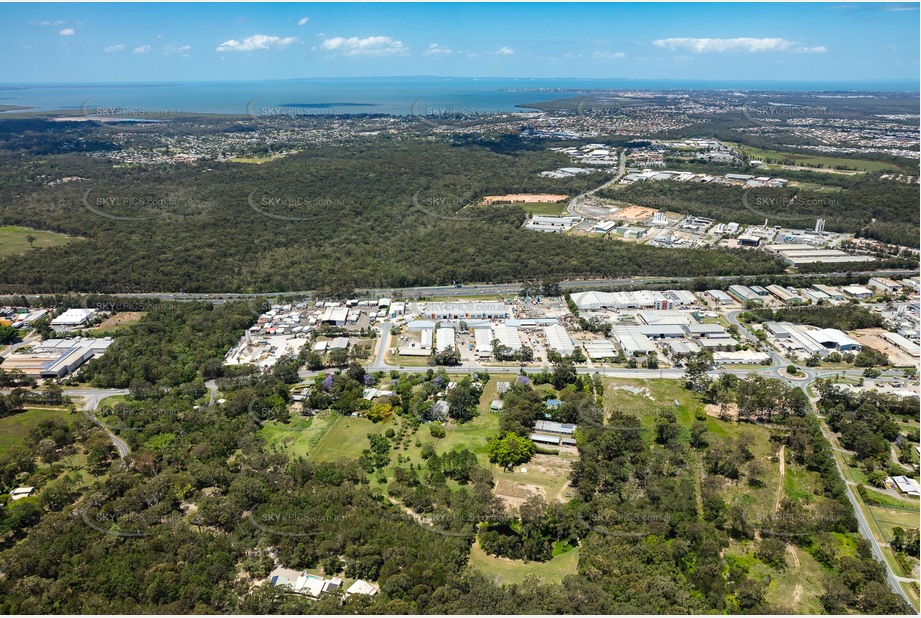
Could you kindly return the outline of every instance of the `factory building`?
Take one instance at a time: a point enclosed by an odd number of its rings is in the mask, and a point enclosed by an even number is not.
[[[522,343],[517,329],[506,324],[498,324],[492,326],[492,335],[493,339],[497,339],[501,345],[508,347],[515,352],[519,351],[522,347]]]
[[[725,292],[721,290],[708,290],[707,295],[711,297],[717,304],[722,305],[729,305],[734,302],[733,298]]]
[[[814,284],[812,287],[813,289],[818,291],[824,293],[829,299],[837,301],[845,301],[846,297],[841,291],[833,287],[821,284]]]
[[[37,378],[62,378],[74,372],[85,363],[95,356],[101,356],[112,342],[111,338],[107,337],[103,339],[78,337],[73,339],[49,339],[33,346],[30,352],[22,354],[12,354],[6,357],[3,364],[3,368],[8,371],[17,369],[29,376]]]
[[[81,308],[76,308],[72,309],[68,309],[60,315],[51,321],[51,327],[56,330],[67,330],[77,328],[87,322],[97,313],[97,309]]]
[[[852,286],[848,286],[842,287],[842,291],[851,297],[859,299],[866,299],[873,296],[873,291],[863,286],[854,285]]]
[[[766,289],[777,298],[781,301],[787,304],[799,304],[803,303],[803,297],[791,289],[775,284],[771,285],[768,285]]]
[[[914,342],[899,334],[890,332],[882,332],[880,336],[905,351],[912,356],[917,358],[921,356],[921,348],[918,343]]]
[[[474,349],[476,356],[481,357],[487,357],[491,356],[493,350],[492,345],[493,336],[492,333],[492,329],[487,327],[482,327],[474,329],[474,336],[475,340]]]
[[[626,356],[630,356],[654,352],[656,348],[646,335],[643,334],[638,327],[632,326],[613,326],[612,333]]]
[[[613,359],[619,355],[613,343],[606,339],[597,339],[586,342],[584,346],[588,357],[593,360]]]
[[[507,318],[509,314],[507,306],[501,302],[433,302],[426,305],[424,316],[432,320],[455,320],[478,319],[502,319]]]
[[[437,328],[436,335],[436,352],[441,352],[447,349],[453,350],[455,346],[455,329],[448,327]]]
[[[553,350],[562,355],[571,355],[575,349],[574,345],[565,328],[557,324],[554,324],[543,328],[547,348]]]
[[[747,286],[735,284],[728,287],[728,294],[743,304],[750,302],[757,303],[762,303],[763,301],[762,297],[756,292]]]

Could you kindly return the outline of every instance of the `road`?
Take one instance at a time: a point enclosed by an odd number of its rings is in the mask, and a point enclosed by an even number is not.
[[[624,149],[620,149],[618,170],[614,177],[600,186],[573,197],[567,205],[567,212],[572,215],[577,216],[587,216],[578,210],[578,207],[585,198],[613,185],[617,183],[626,173],[626,162]]]
[[[523,281],[497,284],[467,284],[459,288],[454,285],[424,286],[397,288],[367,288],[354,290],[353,296],[370,298],[379,297],[415,298],[430,297],[457,297],[516,294],[525,286]],[[227,302],[257,299],[273,299],[277,297],[310,299],[315,297],[316,292],[312,290],[299,291],[247,293],[224,292],[206,293],[159,292],[111,294],[121,298],[154,299],[184,302],[204,301],[219,304]],[[651,277],[587,278],[560,280],[560,289],[567,291],[594,289],[612,289],[623,287],[650,285],[683,287],[700,277]],[[917,271],[901,269],[853,272],[853,276],[872,276],[901,277],[915,275]],[[848,273],[836,272],[832,273],[775,274],[779,278],[821,278],[843,276]],[[743,277],[733,275],[707,277],[715,281],[736,281]]]
[[[94,413],[101,401],[109,397],[119,395],[127,395],[129,391],[125,389],[72,389],[64,388],[63,393],[68,396],[82,398],[84,405],[84,410],[88,418],[102,428],[107,434],[118,452],[119,457],[123,458],[130,454],[130,449],[127,443],[117,436],[100,421],[97,418]]]
[[[41,341],[41,336],[34,332],[20,342],[12,344],[4,351],[0,352],[0,358],[5,358],[19,349]]]

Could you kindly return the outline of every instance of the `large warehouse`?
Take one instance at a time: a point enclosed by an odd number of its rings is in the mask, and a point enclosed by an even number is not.
[[[509,316],[508,308],[503,302],[433,302],[426,304],[424,317],[433,320],[455,320],[478,319],[503,319]]]
[[[618,292],[604,292],[596,291],[580,292],[571,294],[572,300],[580,310],[619,309],[656,309],[665,310],[670,309],[674,306],[684,306],[696,303],[697,299],[692,293],[681,290],[674,290],[665,292],[645,290],[638,291]]]
[[[575,348],[571,339],[565,328],[557,324],[544,327],[543,330],[546,341],[547,348],[555,351],[562,355],[571,355]]]
[[[612,333],[627,357],[638,354],[644,354],[656,351],[655,347],[648,337],[641,332],[639,327],[633,326],[613,326]]]

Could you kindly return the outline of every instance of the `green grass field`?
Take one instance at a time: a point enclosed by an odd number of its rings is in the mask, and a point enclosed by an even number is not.
[[[77,238],[59,233],[32,229],[18,226],[0,226],[0,256],[24,254],[33,248],[40,249],[65,245]],[[27,238],[31,235],[35,239],[31,248]]]
[[[366,434],[373,433],[383,434],[389,427],[397,428],[397,421],[392,421],[388,423],[374,423],[366,418],[337,416],[327,431],[318,439],[310,453],[311,458],[318,461],[334,461],[356,459],[361,456],[362,451],[370,446]]]
[[[750,159],[793,160],[795,165],[810,167],[821,165],[825,168],[833,168],[839,166],[866,171],[899,171],[898,167],[890,163],[864,159],[822,156],[762,149],[736,144],[732,144],[743,149]]]
[[[0,454],[4,454],[11,447],[23,441],[32,429],[45,419],[61,418],[69,421],[71,414],[65,409],[50,409],[40,408],[38,409],[29,409],[0,419]]]
[[[495,557],[485,553],[477,543],[471,547],[469,566],[477,570],[491,580],[503,585],[520,584],[530,575],[535,575],[542,578],[548,583],[559,583],[565,576],[578,573],[579,548],[575,548],[555,556],[547,562],[528,562]]]
[[[568,200],[560,203],[519,203],[514,205],[522,208],[527,213],[542,216],[555,216],[565,214],[568,204]]]
[[[290,423],[265,422],[259,431],[261,436],[269,445],[287,453],[294,457],[307,456],[313,451],[326,433],[337,420],[342,420],[339,415],[331,415],[306,418],[302,417],[293,417]]]

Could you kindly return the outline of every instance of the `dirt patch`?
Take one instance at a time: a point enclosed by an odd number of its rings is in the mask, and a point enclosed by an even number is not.
[[[630,222],[635,222],[647,219],[655,214],[656,210],[651,208],[640,206],[632,205],[621,209],[609,217],[615,220],[622,220]]]
[[[497,497],[506,505],[506,510],[511,511],[517,510],[530,496],[538,495],[546,498],[544,491],[541,487],[534,485],[516,483],[502,479],[497,482],[494,492]]]
[[[107,318],[96,327],[96,329],[103,330],[121,326],[138,322],[144,314],[144,312],[121,312]]]
[[[792,561],[793,566],[798,569],[800,568],[800,561],[796,550],[793,545],[788,543],[786,546],[786,551],[790,554]]]
[[[528,202],[535,203],[555,203],[567,199],[567,195],[545,194],[509,194],[501,196],[486,196],[481,199],[484,204],[511,203],[524,203]]]
[[[881,333],[886,332],[880,328],[870,328],[857,330],[850,333],[852,337],[864,346],[871,347],[887,354],[891,362],[896,366],[918,366],[919,360],[913,357],[905,351],[881,337]]]
[[[709,416],[722,419],[738,420],[738,405],[733,403],[722,406],[715,404],[705,404],[705,413]]]
[[[620,385],[612,385],[612,390],[624,391],[634,395],[639,395],[644,397],[652,401],[655,401],[654,397],[652,397],[650,389],[646,387],[640,387]]]

